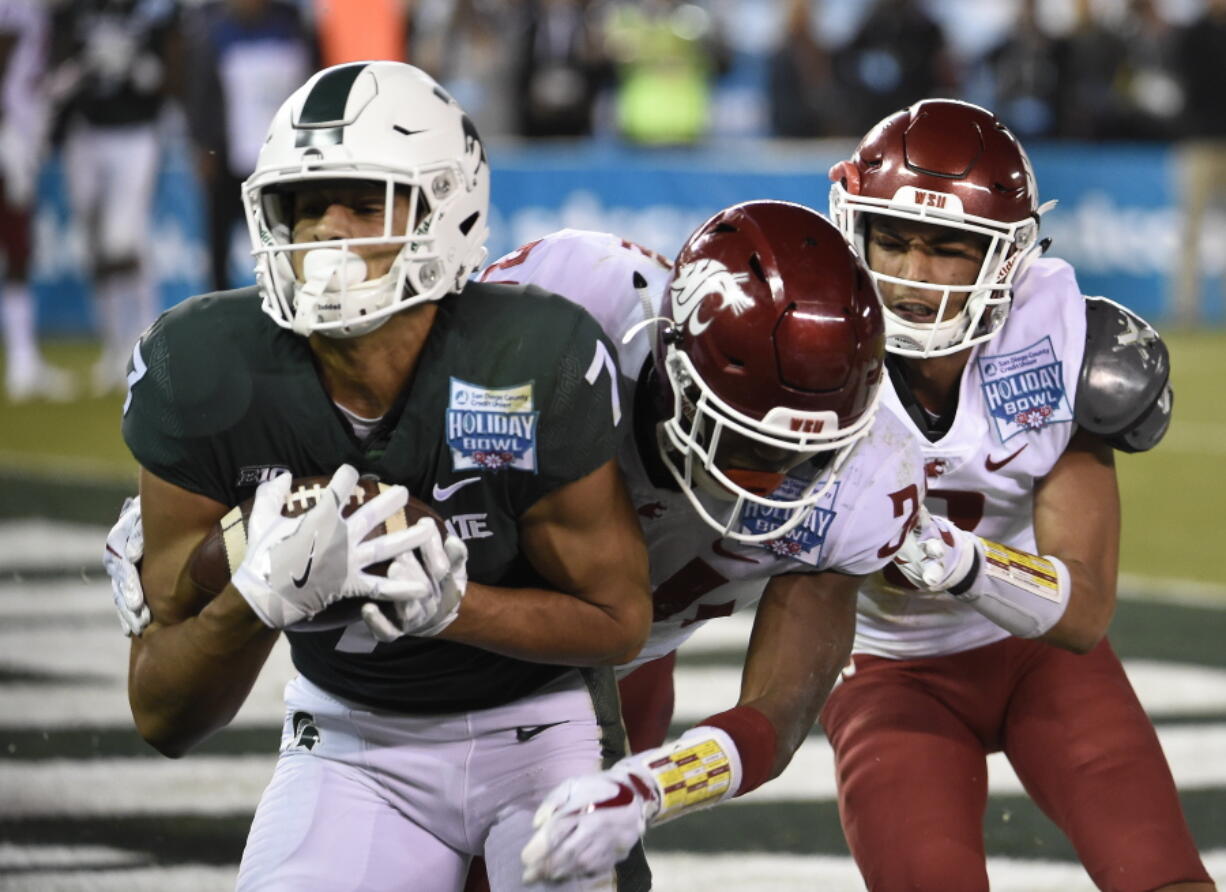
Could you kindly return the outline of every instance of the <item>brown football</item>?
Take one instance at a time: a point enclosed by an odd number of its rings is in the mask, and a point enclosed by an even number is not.
[[[247,526],[254,498],[250,498],[232,509],[217,522],[189,558],[179,584],[192,586],[197,603],[207,603],[224,588],[244,558],[247,544]],[[365,599],[346,599],[330,606],[311,619],[290,626],[293,631],[326,631],[358,621]],[[293,517],[304,513],[315,505],[331,479],[327,476],[294,478],[282,512],[283,516]],[[388,530],[404,529],[426,516],[433,518],[443,536],[447,533],[443,518],[422,501],[410,496],[408,504],[387,521],[376,526],[366,538],[380,535]],[[371,475],[361,477],[342,513],[346,517],[390,486]],[[389,562],[371,565],[367,571],[375,575],[385,575]]]

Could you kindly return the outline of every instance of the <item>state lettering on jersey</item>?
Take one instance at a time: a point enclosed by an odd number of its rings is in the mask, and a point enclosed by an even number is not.
[[[449,533],[456,536],[465,541],[492,537],[495,533],[488,527],[488,513],[467,513],[465,514],[457,514],[445,519],[444,523]]]
[[[1031,345],[1011,353],[979,357],[977,361],[985,402],[1002,442],[1020,433],[1037,430],[1054,423],[1070,422],[1074,419],[1063,381],[1062,363],[1055,353],[1049,336]]]
[[[534,409],[533,382],[506,388],[487,388],[451,377],[449,403],[446,412],[446,438],[451,451],[454,470],[498,470],[506,468],[537,472],[537,428],[540,412]]]
[[[834,509],[840,484],[837,480],[802,522],[782,537],[754,543],[779,557],[791,559],[816,567],[821,562],[823,549],[829,529],[837,514]],[[785,509],[770,508],[751,503],[743,513],[740,532],[755,535],[763,534],[782,525],[791,514]],[[793,478],[787,478],[782,486],[771,495],[777,498],[798,498],[803,490],[803,484]]]

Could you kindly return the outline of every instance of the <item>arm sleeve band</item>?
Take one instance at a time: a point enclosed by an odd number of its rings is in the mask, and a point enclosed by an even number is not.
[[[743,705],[709,717],[700,722],[698,726],[708,726],[722,729],[731,739],[739,754],[741,766],[741,781],[731,795],[740,796],[758,787],[770,779],[777,753],[777,732],[770,720],[755,708]]]
[[[1019,638],[1037,638],[1049,631],[1060,619],[1067,608],[1071,586],[1071,577],[1064,563],[1054,556],[1040,556],[1017,550],[979,537],[977,545],[980,571],[968,589],[954,596],[970,605],[993,622]]]

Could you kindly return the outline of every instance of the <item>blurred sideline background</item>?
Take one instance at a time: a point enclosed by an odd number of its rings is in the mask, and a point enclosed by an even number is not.
[[[218,71],[242,74],[244,55],[218,56],[271,10],[298,22],[312,66],[342,60],[357,32],[377,32],[406,58],[431,70],[470,112],[485,140],[494,175],[490,259],[561,226],[608,230],[670,255],[708,214],[735,201],[766,197],[795,200],[826,211],[827,167],[846,156],[869,123],[923,95],[957,96],[991,106],[1020,133],[1036,168],[1041,198],[1061,202],[1042,222],[1053,255],[1074,263],[1084,291],[1124,302],[1160,327],[1171,349],[1176,401],[1172,431],[1152,454],[1117,457],[1124,510],[1121,604],[1111,635],[1161,735],[1195,833],[1217,882],[1226,882],[1226,596],[1218,555],[1226,426],[1221,389],[1226,376],[1226,218],[1221,171],[1211,174],[1226,137],[1226,54],[1199,50],[1194,35],[1226,32],[1223,0],[944,0],[930,3],[887,0],[653,2],[354,0],[307,2],[96,2],[52,4],[61,37],[72,14],[165,15],[186,68],[153,119],[158,145],[151,233],[145,252],[161,309],[213,286],[218,252],[233,286],[252,281],[241,224],[219,250],[209,237],[214,190],[236,188],[212,169],[227,150],[208,129],[234,125],[202,117],[196,81]],[[222,889],[230,887],[252,809],[271,771],[279,734],[280,686],[292,670],[280,647],[236,724],[178,763],[159,758],[133,733],[123,690],[127,648],[113,617],[99,556],[106,527],[135,485],[135,468],[119,435],[122,390],[93,395],[89,383],[99,352],[88,237],[69,209],[64,144],[52,138],[39,170],[33,220],[32,280],[43,356],[78,383],[71,401],[0,400],[0,889]],[[862,889],[839,832],[828,748],[818,730],[785,776],[743,801],[658,829],[648,839],[659,889]],[[1092,889],[1065,840],[1028,801],[1005,764],[993,761],[986,831],[994,889]],[[733,702],[748,619],[714,622],[681,653],[677,726]],[[231,75],[226,101],[278,104],[284,96],[246,97]],[[1217,92],[1216,106],[1199,98],[1207,86]],[[225,15],[249,26],[224,31]],[[137,59],[140,41],[119,42]]]

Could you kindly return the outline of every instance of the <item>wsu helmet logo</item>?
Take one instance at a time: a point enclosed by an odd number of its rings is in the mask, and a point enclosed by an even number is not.
[[[749,273],[733,273],[719,261],[712,259],[702,259],[686,264],[679,268],[670,286],[670,294],[676,325],[680,328],[687,329],[691,335],[698,336],[711,324],[711,319],[699,320],[697,310],[707,296],[716,295],[721,299],[717,312],[727,309],[738,315],[755,305],[753,300],[741,286],[749,280]]]

